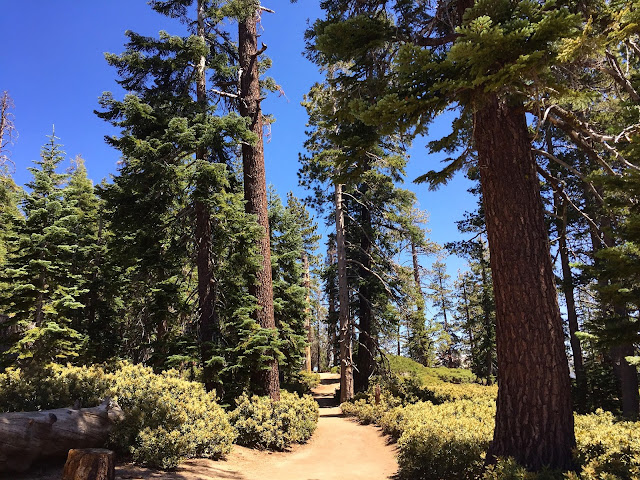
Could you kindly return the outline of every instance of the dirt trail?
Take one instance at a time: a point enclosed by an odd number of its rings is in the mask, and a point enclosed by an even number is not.
[[[174,480],[386,480],[394,475],[398,468],[394,446],[389,444],[376,427],[360,425],[344,417],[333,400],[334,391],[339,385],[339,374],[321,374],[322,382],[312,393],[320,405],[320,416],[317,430],[307,444],[294,446],[289,452],[273,452],[259,451],[236,446],[225,461],[198,459],[185,462],[175,472],[163,472],[127,465],[116,467],[116,480],[148,480],[153,479]],[[30,477],[34,480],[51,480],[60,478],[59,474],[51,477]]]

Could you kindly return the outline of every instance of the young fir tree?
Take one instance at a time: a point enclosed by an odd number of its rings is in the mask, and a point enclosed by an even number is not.
[[[41,151],[41,159],[35,162],[35,166],[29,168],[33,178],[27,185],[30,192],[24,196],[20,206],[26,217],[18,223],[9,242],[10,255],[4,265],[3,276],[8,287],[3,296],[4,311],[9,318],[9,324],[14,325],[16,334],[7,358],[24,367],[37,367],[52,362],[72,361],[83,346],[84,337],[71,327],[71,321],[76,311],[84,307],[80,300],[87,292],[82,277],[73,270],[73,255],[77,248],[81,232],[76,231],[76,221],[83,213],[81,206],[69,202],[65,194],[65,183],[69,176],[56,171],[65,157],[53,133]]]
[[[489,254],[486,243],[486,226],[482,198],[479,197],[477,210],[473,212],[465,212],[463,220],[457,221],[457,227],[460,233],[473,235],[472,239],[448,243],[444,246],[450,252],[464,258],[469,262],[470,270],[462,275],[459,283],[457,292],[459,317],[464,318],[465,328],[468,332],[472,371],[479,377],[485,379],[486,384],[491,384],[496,373],[496,339],[495,335],[496,321],[495,316],[496,312]],[[480,188],[477,182],[477,169],[470,169],[467,173],[468,178],[476,182],[468,191],[476,196],[480,196]]]
[[[427,287],[430,291],[428,296],[435,311],[434,320],[439,323],[441,333],[437,343],[437,355],[440,364],[449,368],[457,368],[461,366],[460,345],[460,336],[459,327],[453,314],[454,307],[453,294],[450,284],[450,276],[446,271],[446,266],[442,258],[433,263],[430,277],[430,281]]]
[[[108,328],[100,328],[97,317],[98,303],[105,300],[100,299],[99,285],[102,281],[99,262],[101,257],[104,253],[100,244],[101,231],[100,200],[96,194],[93,183],[88,177],[84,161],[80,156],[72,161],[72,167],[67,184],[62,193],[65,201],[75,212],[70,228],[75,236],[74,249],[70,252],[71,258],[71,273],[78,278],[79,285],[83,293],[77,299],[85,307],[75,310],[71,318],[71,326],[87,337],[87,350],[95,351],[98,345],[106,341],[105,332]]]
[[[269,220],[271,236],[270,242],[272,253],[272,274],[274,289],[274,308],[276,325],[282,342],[281,347],[284,357],[279,363],[279,369],[285,381],[290,380],[294,374],[300,371],[304,362],[303,354],[308,341],[307,318],[311,315],[308,305],[303,258],[304,249],[301,229],[300,218],[296,216],[288,202],[287,206],[283,205],[278,195],[270,190],[269,195]]]

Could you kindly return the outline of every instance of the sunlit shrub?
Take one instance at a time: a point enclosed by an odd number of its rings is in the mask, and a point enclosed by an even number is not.
[[[492,402],[475,402],[468,399],[439,405],[425,403],[407,407],[401,425],[402,433],[398,441],[399,454],[398,458],[402,477],[414,479],[476,479],[481,475],[484,468],[484,457],[493,433],[495,407]]]
[[[170,371],[157,375],[149,368],[124,362],[110,373],[97,366],[86,368],[52,365],[41,371],[38,376],[24,375],[18,370],[10,370],[0,376],[0,408],[5,411],[33,410],[49,408],[68,407],[79,401],[85,407],[97,405],[104,397],[111,397],[119,404],[125,415],[124,419],[114,427],[109,442],[111,447],[121,452],[132,453],[135,462],[161,468],[174,468],[182,460],[193,457],[217,458],[229,452],[236,433],[229,423],[226,413],[217,405],[214,395],[206,392],[201,383],[184,381],[176,371]]]
[[[84,367],[64,366],[53,364],[25,375],[20,369],[9,369],[0,375],[0,411],[30,411],[66,407],[78,404],[85,407],[98,405],[104,397],[109,386],[110,380],[104,370],[98,366]]]
[[[619,479],[628,480],[640,478],[640,422],[616,421],[612,413],[599,410],[595,414],[585,415],[579,415],[575,417],[575,428],[577,445],[576,454],[578,464],[582,467],[580,478],[584,480],[609,479]]]
[[[300,395],[308,394],[314,388],[320,384],[320,375],[317,373],[310,373],[305,371],[296,372],[287,382],[286,382],[281,386],[288,391],[297,393]]]
[[[319,412],[318,404],[309,395],[299,396],[282,390],[280,402],[273,402],[267,397],[252,396],[242,395],[237,401],[237,408],[229,413],[229,418],[237,433],[237,443],[245,446],[276,450],[284,450],[294,443],[302,443],[308,440],[317,427]]]
[[[125,419],[117,425],[111,437],[111,444],[119,450],[129,449],[135,461],[142,464],[164,468],[173,468],[182,460],[195,457],[218,458],[230,452],[235,433],[229,422],[226,414],[216,402],[214,395],[206,392],[202,384],[183,380],[176,371],[169,371],[156,375],[147,367],[125,363],[113,376],[113,382],[109,391],[125,413]]]

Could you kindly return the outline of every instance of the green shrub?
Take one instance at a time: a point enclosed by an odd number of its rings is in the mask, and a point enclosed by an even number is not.
[[[216,402],[213,394],[206,392],[202,384],[181,379],[177,371],[168,371],[158,375],[153,374],[151,368],[125,363],[112,377],[113,382],[109,392],[125,412],[125,419],[117,425],[111,437],[111,444],[120,451],[129,449],[137,463],[166,469],[173,468],[186,458],[202,457],[207,458],[218,458],[230,452],[235,433],[229,422],[226,414]]]
[[[305,371],[296,372],[287,382],[286,382],[281,386],[288,391],[302,395],[310,393],[312,389],[320,384],[320,375],[317,373],[310,373]]]
[[[183,380],[177,371],[170,371],[157,375],[149,368],[124,362],[111,373],[97,366],[87,368],[51,365],[34,376],[22,375],[21,370],[10,370],[0,376],[0,408],[5,411],[33,410],[71,406],[79,399],[83,407],[97,405],[105,397],[110,396],[119,403],[125,415],[124,420],[116,425],[110,437],[109,445],[120,452],[132,453],[135,462],[164,469],[173,468],[184,459],[195,457],[217,458],[229,452],[236,433],[229,423],[226,413],[218,406],[213,395],[206,392],[202,384]]]
[[[576,415],[575,420],[575,428],[577,444],[576,454],[578,464],[582,467],[580,478],[585,480],[608,479],[617,479],[628,480],[640,478],[640,422],[632,422],[626,421],[616,422],[612,413],[599,410],[595,414],[585,415]]]
[[[389,368],[391,373],[398,376],[413,375],[419,378],[423,385],[431,385],[446,382],[458,384],[475,382],[477,378],[470,370],[457,368],[437,367],[427,367],[411,359],[406,357],[390,355],[387,359],[389,363]]]
[[[294,443],[302,443],[308,440],[317,427],[319,412],[318,404],[309,395],[299,396],[282,390],[280,402],[273,402],[267,397],[254,396],[250,398],[243,394],[237,401],[237,408],[229,413],[229,418],[237,433],[237,443],[245,446],[276,450],[284,450]]]
[[[384,433],[398,439],[400,474],[401,478],[440,480],[452,478],[460,479],[483,478],[487,480],[548,480],[562,478],[573,480],[634,480],[640,478],[640,422],[619,422],[611,413],[599,411],[591,415],[575,415],[575,428],[577,443],[575,457],[579,472],[564,474],[552,471],[534,473],[528,472],[511,459],[502,460],[485,470],[483,466],[485,453],[492,436],[495,411],[492,389],[471,385],[451,385],[457,393],[454,397],[469,397],[436,405],[429,402],[420,402],[405,406],[397,406],[398,399],[382,393],[380,405],[376,406],[369,396],[342,405],[343,413],[357,417],[361,423],[375,423],[381,427]]]
[[[443,383],[425,387],[430,393],[430,397],[433,398],[433,403],[439,404],[459,400],[495,400],[497,397],[498,385],[490,386],[484,386],[477,384],[459,384]]]
[[[25,375],[20,369],[9,369],[0,375],[0,411],[4,412],[17,411],[31,411],[47,409],[68,407],[78,403],[85,407],[98,405],[106,395],[110,380],[104,370],[98,366],[84,367],[65,366],[52,364],[37,371],[32,371]]]
[[[336,374],[339,374],[340,372],[340,366],[333,366],[332,368],[331,366],[330,373]]]
[[[488,466],[483,475],[483,480],[559,480],[567,478],[578,479],[574,474],[565,474],[561,472],[550,470],[545,470],[541,472],[534,473],[528,471],[517,463],[513,458],[501,459],[494,465]]]
[[[484,471],[484,457],[493,433],[495,408],[493,402],[477,402],[469,400],[456,401],[437,405],[423,403],[407,407],[399,429],[402,433],[398,441],[399,455],[398,459],[402,477],[414,479],[477,479]]]

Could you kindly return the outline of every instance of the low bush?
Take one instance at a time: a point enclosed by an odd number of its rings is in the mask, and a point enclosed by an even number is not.
[[[495,389],[471,385],[451,385],[455,394],[448,392],[449,397],[458,399],[435,405],[431,402],[420,402],[409,405],[399,405],[400,400],[382,392],[380,405],[375,405],[370,394],[356,401],[342,404],[343,413],[357,417],[361,423],[374,423],[380,426],[384,433],[398,439],[400,478],[434,480],[483,478],[487,480],[547,480],[559,478],[574,480],[634,480],[640,478],[640,422],[617,422],[612,413],[599,411],[593,415],[575,415],[575,429],[577,444],[574,457],[580,472],[566,474],[550,471],[535,473],[528,472],[511,459],[500,460],[497,464],[486,469],[484,465],[485,453],[492,438],[495,412]]]
[[[301,397],[292,393],[281,391],[281,401],[273,402],[267,397],[241,395],[237,401],[237,408],[229,413],[229,418],[237,433],[237,443],[244,446],[275,450],[284,450],[294,443],[305,443],[316,429],[319,415],[319,407],[312,397],[305,395]]]
[[[459,384],[443,383],[425,387],[431,394],[430,396],[434,399],[433,403],[442,403],[460,400],[495,400],[497,397],[498,385],[490,386],[484,386],[477,384]]]
[[[419,378],[423,385],[428,385],[446,382],[458,384],[475,382],[477,378],[470,370],[458,368],[436,367],[427,367],[406,357],[401,356],[389,355],[387,357],[390,373],[401,376],[406,375],[414,375]]]
[[[213,395],[206,392],[201,384],[183,380],[175,370],[156,375],[150,368],[124,362],[110,372],[96,366],[86,368],[52,365],[35,376],[22,374],[21,370],[12,370],[0,375],[0,408],[4,411],[35,410],[70,406],[79,400],[83,406],[97,405],[106,396],[112,397],[123,409],[126,418],[115,426],[109,441],[111,447],[121,452],[132,454],[135,461],[145,465],[167,469],[173,468],[184,459],[195,457],[217,458],[229,452],[236,434],[229,423],[226,413],[217,404]]]
[[[640,422],[616,421],[612,413],[600,410],[593,414],[585,415],[576,415],[575,420],[575,428],[577,445],[576,454],[577,463],[582,467],[580,478],[584,480],[609,479],[631,480],[640,478]]]
[[[67,407],[78,403],[85,407],[98,405],[105,396],[111,382],[109,377],[103,368],[95,366],[87,367],[77,367],[52,364],[39,370],[25,374],[22,370],[11,368],[0,374],[0,411],[4,412],[17,411],[31,411]]]
[[[136,463],[167,469],[173,468],[186,458],[202,457],[207,458],[218,458],[228,453],[231,449],[235,434],[223,409],[216,403],[214,395],[206,392],[202,384],[181,379],[176,371],[168,371],[157,375],[152,372],[151,368],[125,363],[113,375],[109,392],[125,412],[125,419],[117,425],[111,437],[111,444],[120,451],[130,450]]]
[[[288,391],[302,395],[310,393],[312,389],[320,384],[320,375],[317,373],[310,373],[305,371],[296,372],[296,373],[281,386]]]

